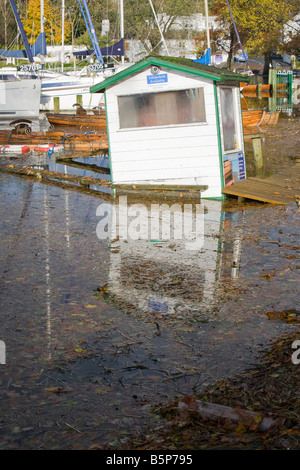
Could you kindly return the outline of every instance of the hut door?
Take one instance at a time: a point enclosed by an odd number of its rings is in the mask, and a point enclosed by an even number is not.
[[[221,118],[222,153],[224,181],[224,186],[228,186],[245,178],[245,166],[242,134],[241,121],[241,107],[238,95],[239,90],[237,88],[229,86],[220,86],[219,91]]]
[[[220,87],[221,118],[223,141],[223,151],[232,151],[237,149],[236,115],[235,111],[233,89],[232,87]]]

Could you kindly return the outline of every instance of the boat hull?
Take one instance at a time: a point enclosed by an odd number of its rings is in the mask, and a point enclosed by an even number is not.
[[[107,133],[68,134],[59,131],[55,132],[32,132],[30,135],[20,134],[12,132],[0,130],[0,145],[8,147],[14,145],[27,146],[31,148],[35,148],[35,152],[39,146],[40,153],[53,149],[54,143],[58,149],[63,146],[64,150],[71,151],[93,151],[106,151],[108,148]],[[5,149],[2,153],[8,153]]]
[[[257,109],[259,110],[244,110],[242,111],[242,115],[243,123],[244,127],[257,126],[258,126],[263,116],[264,111],[261,109]]]
[[[0,120],[13,120],[23,118],[33,120],[38,119],[40,106],[41,92],[41,79],[23,79],[25,80],[5,81],[0,81]]]
[[[90,87],[97,83],[94,79],[86,77],[75,77],[70,76],[66,77],[59,77],[52,79],[43,79],[42,86],[40,108],[43,111],[54,111],[58,106],[61,112],[74,110],[73,105],[79,100],[83,107],[89,111],[96,106],[103,104],[104,99],[103,94],[94,94],[90,93]],[[59,100],[55,105],[55,99]]]
[[[107,129],[106,122],[106,117],[104,113],[99,115],[93,115],[87,114],[87,115],[56,113],[46,113],[47,118],[50,124],[54,126],[58,126],[71,127],[75,126],[79,127],[94,128],[105,130]]]
[[[244,127],[250,127],[270,124],[274,125],[278,122],[279,112],[268,112],[264,110],[260,109],[254,110],[242,110],[242,114],[243,124]]]

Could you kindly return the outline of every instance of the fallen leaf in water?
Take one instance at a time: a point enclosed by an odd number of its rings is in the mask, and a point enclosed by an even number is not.
[[[270,275],[272,274],[267,273],[263,274],[260,276],[266,279],[269,279],[274,276]]]
[[[44,388],[44,392],[45,391],[57,394],[67,393],[70,391],[66,389],[61,387],[53,386],[48,387]]]

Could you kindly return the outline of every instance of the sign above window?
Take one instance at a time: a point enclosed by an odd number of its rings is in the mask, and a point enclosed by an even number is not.
[[[150,85],[155,85],[168,82],[168,76],[165,72],[164,74],[159,74],[147,75],[147,84]]]

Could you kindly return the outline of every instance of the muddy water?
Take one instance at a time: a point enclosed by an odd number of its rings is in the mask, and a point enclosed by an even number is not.
[[[1,290],[0,294],[1,310],[0,339],[6,344],[6,365],[0,365],[0,447],[6,449],[82,449],[111,447],[117,449],[133,434],[152,430],[161,423],[151,408],[183,394],[194,394],[217,380],[238,374],[255,363],[259,351],[267,346],[272,339],[296,327],[276,320],[269,320],[267,312],[298,308],[299,258],[299,215],[297,206],[271,207],[252,203],[242,207],[233,202],[224,204],[214,201],[203,201],[204,243],[198,250],[188,250],[182,240],[110,240],[99,237],[99,208],[108,203],[108,214],[112,221],[115,206],[93,195],[12,176],[0,174],[1,232]]]

